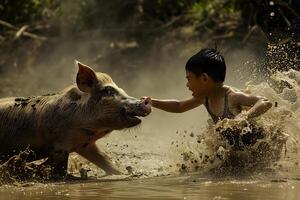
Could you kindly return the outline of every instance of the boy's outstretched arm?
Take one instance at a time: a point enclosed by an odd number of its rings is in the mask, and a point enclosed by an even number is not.
[[[203,99],[193,98],[186,100],[181,101],[177,100],[165,100],[155,99],[148,97],[146,97],[151,99],[150,103],[151,103],[153,107],[169,112],[176,113],[181,113],[190,110],[203,104]]]
[[[236,94],[234,98],[236,103],[237,101],[240,106],[252,107],[250,109],[245,112],[243,112],[240,114],[235,117],[237,118],[241,117],[247,119],[254,118],[263,114],[267,111],[272,107],[272,103],[266,98],[264,97],[251,95],[240,92]]]

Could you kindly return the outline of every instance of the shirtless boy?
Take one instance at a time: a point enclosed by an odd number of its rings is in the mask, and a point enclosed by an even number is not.
[[[261,115],[272,107],[272,103],[267,98],[251,94],[247,94],[231,87],[223,84],[226,72],[226,65],[223,56],[213,48],[206,48],[201,50],[190,58],[187,62],[185,67],[186,71],[187,87],[192,93],[192,97],[186,100],[177,100],[157,99],[150,97],[143,97],[149,100],[153,107],[169,112],[176,113],[182,113],[197,107],[201,105],[205,106],[214,123],[216,123],[224,119],[247,120]],[[253,144],[256,140],[251,139],[249,143]],[[263,136],[255,136],[256,139]],[[246,106],[247,110],[243,110]],[[225,136],[225,138],[230,139]]]

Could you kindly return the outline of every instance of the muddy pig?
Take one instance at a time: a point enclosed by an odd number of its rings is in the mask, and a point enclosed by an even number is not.
[[[78,66],[78,71],[75,84],[58,93],[40,96],[24,98],[6,98],[0,99],[0,165],[12,156],[29,147],[33,152],[28,157],[28,161],[32,161],[40,159],[47,158],[43,164],[51,166],[53,177],[65,177],[67,173],[68,157],[70,152],[75,152],[82,156],[102,169],[108,174],[119,174],[120,172],[111,165],[107,156],[100,152],[95,142],[114,130],[120,130],[130,128],[136,126],[141,123],[141,119],[137,118],[147,116],[151,111],[151,107],[148,101],[142,100],[138,100],[129,96],[120,88],[114,83],[110,76],[104,73],[96,72],[91,68],[79,62],[75,61]]]

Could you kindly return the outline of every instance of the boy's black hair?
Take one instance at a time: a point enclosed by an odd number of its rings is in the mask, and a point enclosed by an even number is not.
[[[212,77],[214,81],[219,82],[224,82],[225,78],[226,70],[226,66],[224,58],[216,49],[210,48],[205,48],[201,50],[196,54],[194,55],[187,61],[185,69],[193,73],[197,76],[202,75],[200,74],[205,73]]]

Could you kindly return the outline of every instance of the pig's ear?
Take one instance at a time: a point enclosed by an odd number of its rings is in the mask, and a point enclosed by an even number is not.
[[[78,71],[76,79],[76,82],[79,89],[83,92],[90,93],[97,87],[98,83],[98,80],[95,71],[89,67],[77,61],[75,61],[75,63],[78,67]]]

